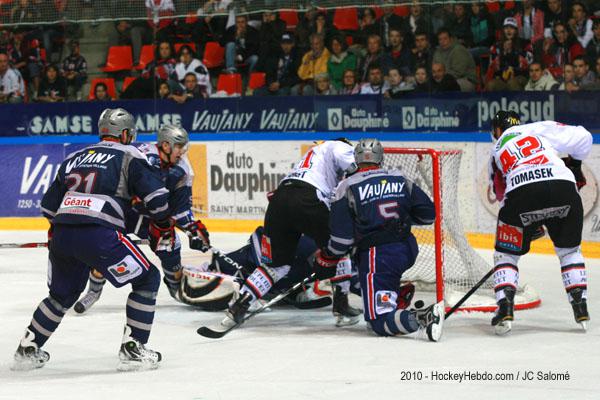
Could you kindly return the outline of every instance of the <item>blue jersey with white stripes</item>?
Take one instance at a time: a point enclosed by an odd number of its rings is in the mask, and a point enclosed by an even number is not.
[[[155,144],[134,144],[147,157],[148,161],[156,170],[165,187],[169,192],[169,204],[171,216],[175,221],[178,227],[185,229],[194,221],[194,216],[191,209],[192,205],[192,192],[193,172],[187,158],[181,158],[175,165],[166,165],[161,161],[159,151]],[[138,212],[147,216],[148,212],[142,203],[135,207]]]
[[[125,213],[130,207],[132,196],[141,198],[152,219],[161,220],[167,218],[170,214],[168,201],[169,193],[155,170],[149,163],[145,155],[135,147],[112,141],[105,140],[68,155],[62,163],[55,179],[43,198],[41,206],[43,214],[54,224],[98,224],[125,231]]]
[[[338,185],[332,203],[330,215],[330,229],[331,235],[328,247],[331,253],[337,255],[344,255],[353,245],[363,249],[381,244],[397,242],[407,240],[412,234],[410,230],[413,224],[432,224],[435,217],[434,205],[429,197],[419,187],[396,170],[389,170],[377,168],[375,169],[362,169]]]

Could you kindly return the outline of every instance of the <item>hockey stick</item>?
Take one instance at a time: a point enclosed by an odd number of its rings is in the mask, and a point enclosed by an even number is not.
[[[221,321],[218,325],[213,327],[203,326],[197,329],[197,333],[202,336],[209,338],[216,339],[221,338],[234,329],[241,325],[248,320],[258,314],[264,311],[268,308],[276,304],[289,295],[294,292],[302,286],[311,282],[316,278],[314,273],[302,281],[297,283],[283,293],[281,293],[255,311],[246,315],[242,322],[227,326]]]
[[[29,248],[43,248],[48,246],[48,242],[33,242],[29,243],[0,243],[0,249],[8,249]],[[149,240],[145,239],[138,239],[134,240],[131,240],[134,244],[139,245],[145,245],[149,244]]]
[[[488,271],[481,279],[481,280],[474,285],[452,308],[445,314],[445,320],[456,311],[457,311],[462,304],[475,292],[491,277],[494,272],[495,268],[494,267]]]

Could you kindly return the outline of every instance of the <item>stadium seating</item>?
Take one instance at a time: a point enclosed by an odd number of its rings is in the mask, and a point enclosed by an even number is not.
[[[354,31],[359,29],[358,16],[358,10],[355,8],[339,8],[335,10],[333,21],[333,25],[339,30],[350,30]]]
[[[252,72],[250,75],[249,84],[248,84],[250,89],[254,90],[261,87],[265,85],[266,81],[266,74],[263,72]]]
[[[128,76],[129,77],[125,77],[121,88],[121,93],[123,93],[132,82],[138,78],[134,77]]]
[[[217,83],[217,91],[225,91],[227,94],[232,95],[236,94],[241,96],[242,90],[242,79],[240,73],[236,73],[232,74],[220,74]]]
[[[100,69],[105,72],[115,72],[127,70],[131,70],[133,67],[132,50],[131,46],[111,46],[108,53],[105,67]]]
[[[207,68],[216,68],[224,65],[224,59],[225,51],[223,47],[217,42],[207,42],[204,51],[203,62]]]
[[[287,30],[294,30],[296,27],[299,21],[298,12],[295,10],[283,10],[279,11],[279,16],[281,20],[283,20],[286,24]]]
[[[137,70],[143,70],[150,62],[154,60],[155,56],[155,46],[153,45],[144,45],[141,50],[139,64],[134,68]]]
[[[107,91],[110,97],[114,99],[116,98],[116,89],[115,80],[112,78],[94,78],[90,85],[90,90],[88,98],[90,100],[94,100],[95,98],[94,94],[96,85],[100,83],[104,83],[107,87]]]

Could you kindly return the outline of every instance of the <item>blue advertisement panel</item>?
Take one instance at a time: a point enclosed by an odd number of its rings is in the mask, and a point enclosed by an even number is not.
[[[514,110],[522,116],[523,122],[551,119],[570,124],[582,124],[592,132],[600,132],[600,97],[597,92],[577,92],[572,94],[560,92],[468,93],[441,93],[434,97],[410,94],[401,99],[389,100],[379,96],[253,97],[196,100],[181,105],[169,100],[132,100],[128,101],[48,104],[4,105],[0,110],[0,136],[75,135],[96,134],[97,119],[105,107],[123,107],[135,115],[138,133],[153,133],[163,124],[180,124],[191,133],[271,132],[284,134],[290,132],[466,132],[488,131],[491,117],[500,109]]]

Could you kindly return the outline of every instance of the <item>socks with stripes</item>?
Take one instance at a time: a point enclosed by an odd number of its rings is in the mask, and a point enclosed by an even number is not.
[[[138,340],[143,344],[147,343],[152,327],[154,316],[156,299],[155,296],[147,296],[146,294],[139,291],[134,291],[129,294],[126,309],[127,322],[125,323],[131,328],[131,337],[132,337]]]
[[[40,303],[34,313],[30,324],[27,328],[35,334],[34,342],[41,348],[56,329],[62,320],[66,311],[62,307],[58,302],[50,297],[47,297]]]

